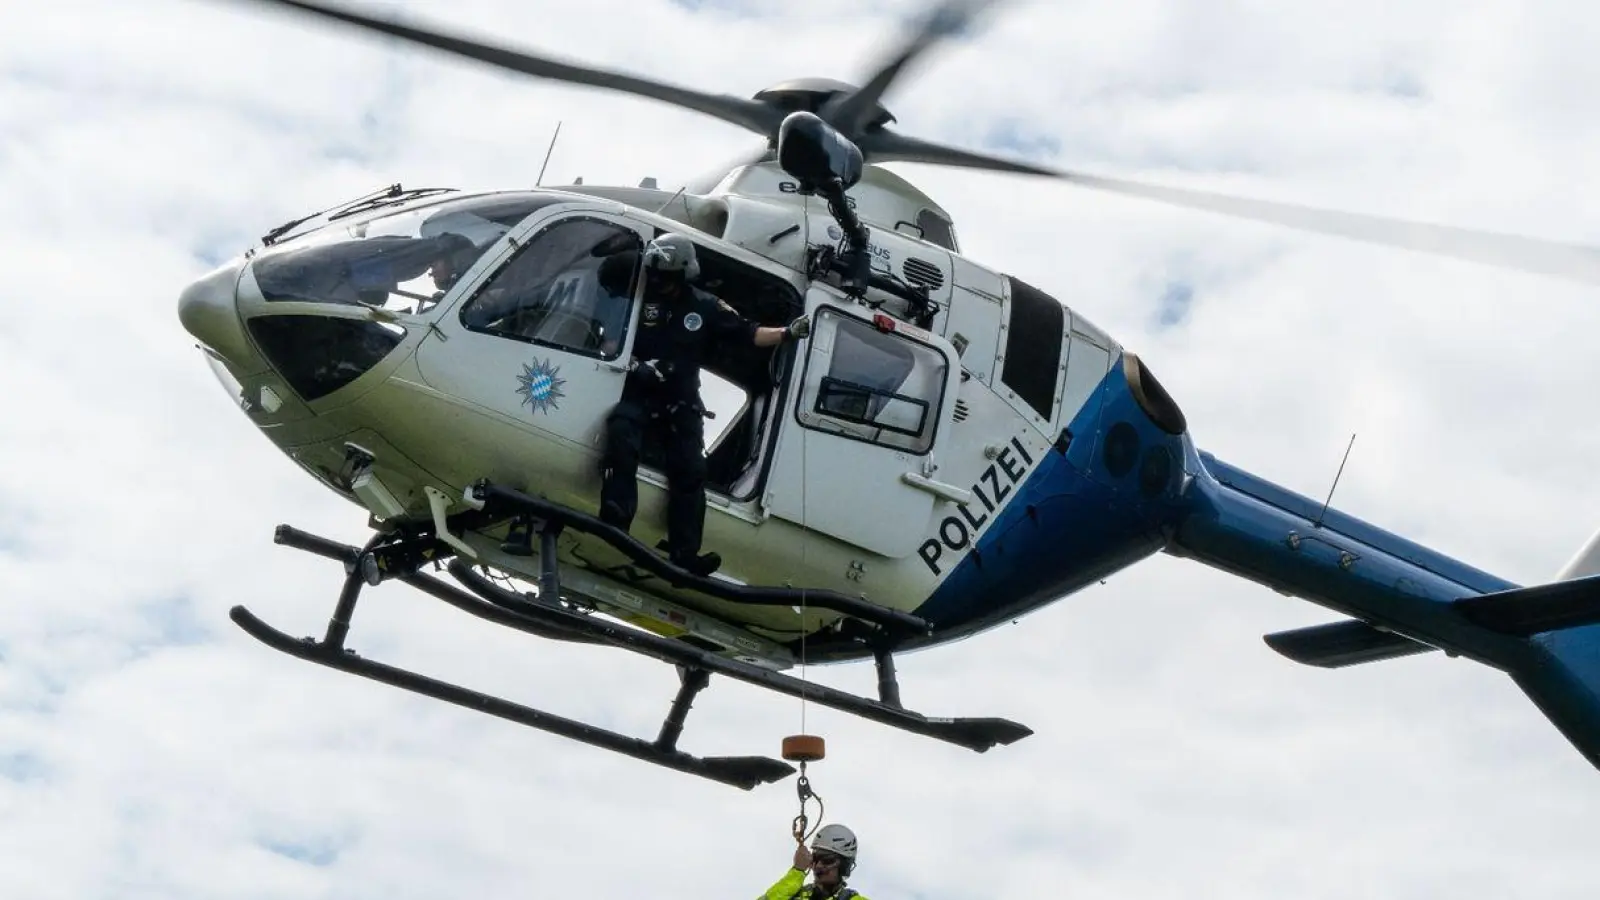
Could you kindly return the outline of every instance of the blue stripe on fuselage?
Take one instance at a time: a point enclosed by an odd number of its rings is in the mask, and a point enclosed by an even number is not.
[[[1199,462],[1187,436],[1171,436],[1155,426],[1135,402],[1120,357],[1068,426],[1066,450],[1051,449],[998,512],[989,528],[959,561],[947,554],[940,562],[956,566],[926,602],[913,612],[936,625],[935,641],[967,636],[1064,596],[1160,550],[1183,508],[1178,498],[1186,467],[1193,470]]]

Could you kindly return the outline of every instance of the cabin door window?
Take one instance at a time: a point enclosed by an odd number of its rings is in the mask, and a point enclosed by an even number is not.
[[[955,391],[954,353],[943,339],[925,332],[903,333],[904,323],[886,319],[883,327],[825,304],[816,310],[812,334],[797,362],[790,421],[782,434],[766,497],[768,512],[892,558],[913,554],[928,526],[936,498],[925,486],[935,442],[951,420],[947,400]]]
[[[823,308],[817,318],[817,330],[829,339],[812,345],[816,350],[807,360],[800,420],[804,426],[920,455],[931,450],[950,367],[941,351],[865,322]]]
[[[559,220],[537,234],[462,308],[461,319],[468,330],[608,360],[619,358],[628,330],[642,242],[636,230],[600,219],[578,216]]]
[[[645,229],[621,217],[597,211],[571,211],[531,220],[511,234],[512,251],[482,278],[456,309],[445,310],[434,325],[438,335],[419,346],[417,361],[423,381],[440,392],[489,412],[522,430],[539,432],[566,449],[542,451],[541,470],[576,486],[594,479],[592,456],[598,446],[606,415],[620,398],[631,339]]]

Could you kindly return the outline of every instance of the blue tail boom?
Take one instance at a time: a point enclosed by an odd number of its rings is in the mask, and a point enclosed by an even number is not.
[[[1332,668],[1392,659],[1440,649],[1503,670],[1590,763],[1600,769],[1600,575],[1525,588],[1480,570],[1278,486],[1200,452],[1201,468],[1186,494],[1190,504],[1165,551],[1193,559],[1347,615],[1348,620],[1265,636],[1270,647],[1298,662]]]

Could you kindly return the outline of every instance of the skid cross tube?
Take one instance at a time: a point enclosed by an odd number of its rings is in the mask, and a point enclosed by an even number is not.
[[[660,730],[655,746],[663,750],[673,750],[682,732],[687,714],[690,710],[694,697],[709,684],[710,674],[702,669],[679,670],[682,678],[680,689]]]
[[[791,607],[803,605],[835,611],[878,626],[898,637],[930,634],[933,626],[922,618],[829,590],[741,586],[713,578],[697,576],[677,567],[622,529],[593,517],[542,499],[489,483],[479,483],[472,487],[474,497],[485,504],[485,512],[495,516],[502,513],[527,515],[557,527],[568,527],[599,537],[631,559],[642,568],[662,578],[674,586],[685,586],[712,597],[737,604]]]
[[[875,664],[878,677],[878,686],[880,701],[886,705],[898,708],[902,706],[893,656],[888,648],[880,647],[874,649]]]

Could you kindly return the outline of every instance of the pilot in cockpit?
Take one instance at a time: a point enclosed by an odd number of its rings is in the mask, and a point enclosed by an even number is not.
[[[435,286],[442,296],[476,262],[480,255],[508,230],[504,224],[464,211],[454,211],[429,217],[419,228],[419,237],[435,240],[438,250],[431,269],[431,275]]]
[[[439,293],[434,300],[446,293],[476,260],[480,253],[479,248],[469,239],[459,234],[445,233],[432,239],[436,242],[434,258],[429,272],[435,287]]]
[[[437,302],[473,264],[482,250],[465,236],[450,232],[443,232],[431,236],[395,239],[408,242],[411,246],[388,260],[373,260],[365,266],[367,283],[359,291],[362,302],[377,306],[385,306],[391,293],[417,301],[418,312]],[[430,296],[415,293],[400,286],[424,274],[429,274],[435,290]]]

